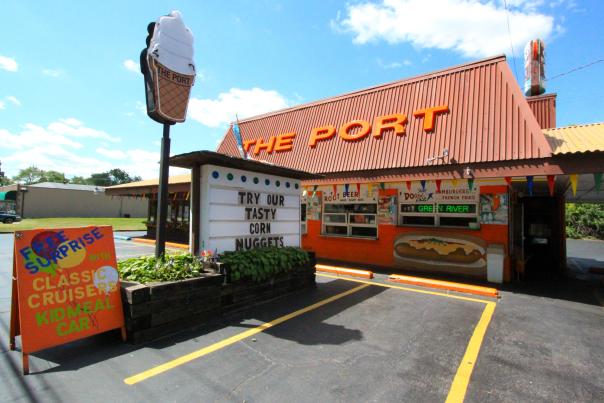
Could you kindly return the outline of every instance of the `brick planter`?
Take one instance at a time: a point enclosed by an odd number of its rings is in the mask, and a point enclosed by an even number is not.
[[[257,284],[244,282],[224,284],[224,275],[204,273],[203,277],[171,282],[143,284],[125,281],[121,281],[122,299],[128,340],[133,343],[149,341],[201,325],[219,317],[225,312],[229,312],[272,299],[294,291],[315,286],[315,257],[312,253],[310,261],[307,265],[294,268],[286,273],[282,273],[262,283]]]

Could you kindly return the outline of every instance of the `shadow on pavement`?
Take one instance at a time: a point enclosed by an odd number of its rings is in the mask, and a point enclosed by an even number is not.
[[[237,334],[244,330],[227,331],[229,327],[240,328],[256,328],[260,323],[268,322],[325,299],[358,286],[358,284],[340,280],[319,284],[316,288],[299,291],[231,314],[189,330],[151,342],[137,345],[122,343],[118,329],[35,353],[31,355],[57,365],[41,370],[33,365],[31,374],[40,374],[58,372],[73,371],[119,357],[144,348],[163,349],[214,332],[225,331],[223,339]],[[368,287],[292,319],[297,326],[286,326],[290,321],[275,326],[263,332],[274,337],[290,340],[300,344],[311,345],[327,344],[334,345],[363,339],[362,331],[343,326],[326,323],[329,318],[384,291],[383,287]],[[9,359],[14,376],[23,381],[20,364]],[[7,340],[8,332],[8,324],[0,320],[3,336]],[[24,391],[28,390],[27,385],[22,383]],[[9,348],[2,343],[2,349]]]

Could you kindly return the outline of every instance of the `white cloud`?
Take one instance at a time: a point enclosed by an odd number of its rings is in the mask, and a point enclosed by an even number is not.
[[[5,108],[5,103],[2,101],[0,101],[0,110],[4,110]]]
[[[0,55],[0,69],[6,70],[7,71],[14,72],[18,71],[18,64],[15,59],[9,57],[3,56]]]
[[[149,151],[141,149],[112,149],[106,146],[96,148],[89,156],[83,144],[74,141],[71,137],[85,137],[104,140],[106,136],[116,139],[103,131],[87,127],[75,118],[57,120],[44,127],[31,123],[26,124],[20,132],[13,133],[5,129],[0,129],[0,158],[9,177],[17,174],[18,170],[33,165],[45,170],[55,170],[64,173],[69,176],[88,176],[93,173],[103,172],[115,168],[120,168],[132,175],[138,175],[144,178],[156,178],[159,174],[159,151]],[[187,172],[189,170],[170,168],[171,174]],[[99,133],[105,134],[99,137]]]
[[[140,67],[138,63],[131,59],[128,59],[123,62],[123,67],[132,72],[139,73],[140,73]]]
[[[53,78],[59,78],[64,76],[65,74],[65,72],[63,70],[59,69],[43,69],[42,72],[42,74]]]
[[[19,99],[18,99],[14,96],[7,96],[6,99],[12,103],[17,106],[21,106],[22,104]]]
[[[394,62],[385,62],[380,58],[378,58],[377,61],[378,66],[384,69],[392,69],[399,68],[403,66],[409,66],[413,63],[411,61],[406,59],[400,62],[392,61]]]
[[[367,2],[347,6],[344,19],[337,17],[331,24],[338,31],[353,33],[353,43],[362,44],[383,40],[391,44],[408,43],[420,48],[431,48],[452,50],[467,57],[482,57],[511,52],[507,25],[508,13],[501,2],[469,0],[383,0],[379,3]],[[554,17],[536,11],[542,2],[527,0],[510,0],[508,4],[511,39],[515,49],[516,56],[520,56],[526,42],[535,38],[547,39],[554,31]]]
[[[49,132],[71,137],[86,138],[91,138],[109,141],[112,142],[119,142],[122,140],[118,137],[114,137],[103,131],[87,127],[83,123],[76,119],[72,118],[65,119],[60,119],[56,122],[52,122],[48,127]]]
[[[219,94],[217,99],[209,99],[191,98],[188,108],[188,117],[210,127],[219,127],[234,121],[236,113],[240,119],[241,119],[288,107],[289,104],[285,97],[273,90],[265,90],[256,87],[248,90],[233,88],[227,92]]]

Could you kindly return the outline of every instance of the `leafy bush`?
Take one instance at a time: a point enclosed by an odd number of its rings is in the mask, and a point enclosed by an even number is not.
[[[589,238],[604,239],[604,205],[599,204],[583,203],[579,204],[571,203],[566,204],[566,229],[567,237],[572,238]]]
[[[118,262],[118,269],[121,279],[131,281],[135,281],[145,283],[163,281],[174,281],[197,277],[203,272],[203,264],[199,259],[192,255],[188,254],[172,255],[157,259],[153,256],[147,256],[132,258]]]
[[[220,256],[220,261],[228,267],[232,282],[237,282],[243,280],[249,280],[255,283],[259,283],[279,273],[288,271],[297,266],[303,265],[309,262],[309,257],[306,251],[299,248],[289,247],[280,248],[274,247],[262,248],[245,251],[226,252]]]

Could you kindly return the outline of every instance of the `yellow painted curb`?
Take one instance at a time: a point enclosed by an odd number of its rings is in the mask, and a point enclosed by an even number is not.
[[[188,250],[190,245],[171,242],[167,242],[164,244],[168,247],[182,249]],[[142,243],[155,245],[156,241],[152,239],[140,238],[132,238],[132,241]]]
[[[316,271],[331,273],[339,275],[345,275],[370,279],[374,278],[373,277],[373,272],[364,270],[353,269],[327,265],[317,264],[315,267]]]
[[[499,298],[499,291],[494,288],[444,281],[417,277],[400,275],[390,275],[388,279],[390,281],[400,283],[416,285],[424,287],[441,289],[489,297],[495,298]]]

